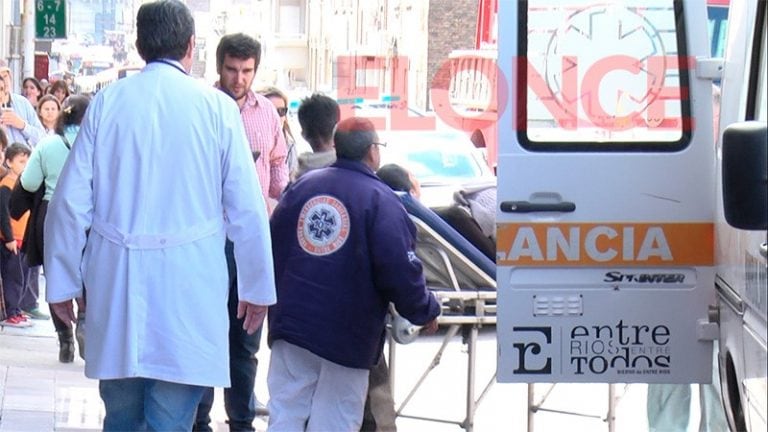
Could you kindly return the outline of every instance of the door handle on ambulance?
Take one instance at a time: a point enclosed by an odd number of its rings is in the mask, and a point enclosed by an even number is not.
[[[555,203],[532,203],[528,201],[505,201],[500,204],[500,208],[502,212],[511,213],[551,212],[574,212],[576,207],[575,203],[566,201]]]
[[[762,243],[760,246],[760,253],[764,258],[768,258],[768,243]]]

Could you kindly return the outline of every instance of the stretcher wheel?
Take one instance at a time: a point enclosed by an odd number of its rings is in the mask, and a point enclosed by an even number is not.
[[[419,335],[421,327],[413,324],[412,323],[395,312],[394,311],[388,326],[390,329],[393,339],[400,344],[408,344],[414,341]]]

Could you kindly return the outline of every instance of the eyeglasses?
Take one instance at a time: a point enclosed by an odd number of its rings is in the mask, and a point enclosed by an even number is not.
[[[277,107],[277,112],[280,117],[285,117],[288,111],[287,107],[279,107],[278,109]]]
[[[383,147],[387,147],[387,143],[385,142],[374,142],[371,144]]]

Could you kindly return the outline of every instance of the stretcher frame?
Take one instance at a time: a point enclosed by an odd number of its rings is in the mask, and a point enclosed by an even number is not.
[[[473,430],[476,410],[496,380],[495,372],[476,400],[476,367],[477,339],[480,327],[491,325],[496,326],[496,281],[484,272],[421,219],[410,215],[419,233],[417,244],[417,254],[431,253],[433,257],[439,257],[438,262],[450,280],[450,287],[430,287],[441,306],[442,312],[437,320],[440,327],[449,326],[441,345],[419,379],[412,387],[405,398],[396,408],[396,415],[400,417],[451,424],[455,424],[469,432]],[[463,342],[467,344],[467,389],[465,397],[465,417],[461,420],[455,420],[409,414],[405,412],[406,407],[430,373],[439,365],[445,350],[450,342],[462,329],[466,330],[467,336]],[[390,333],[389,347],[390,385],[394,394],[394,379],[397,367],[396,344]],[[458,268],[462,269],[464,275],[469,274],[489,291],[461,289]]]
[[[533,432],[535,423],[535,414],[540,411],[591,418],[599,419],[606,423],[609,432],[615,432],[616,428],[616,407],[620,400],[624,395],[628,388],[628,384],[606,384],[608,387],[608,404],[605,416],[583,413],[572,411],[553,409],[544,407],[545,402],[551,393],[555,390],[557,383],[538,384],[549,386],[542,397],[537,402],[535,396],[535,384],[530,382],[527,386],[527,432]],[[619,385],[623,387],[619,391]]]
[[[430,287],[441,305],[442,315],[437,319],[439,326],[448,328],[439,348],[416,383],[412,386],[404,400],[396,408],[396,416],[406,418],[457,425],[468,432],[473,432],[475,415],[477,409],[496,381],[495,372],[476,399],[476,362],[477,338],[480,328],[489,325],[496,326],[496,303],[497,295],[495,279],[490,277],[420,218],[410,215],[418,230],[417,253],[421,259],[425,253],[431,253],[433,257],[439,257],[438,264],[447,275],[450,282],[448,287]],[[409,414],[405,412],[406,407],[430,373],[439,365],[442,357],[451,340],[464,328],[467,332],[467,336],[463,342],[467,345],[467,389],[465,397],[465,414],[463,420],[455,420]],[[627,385],[623,384],[623,389],[619,391],[619,384],[608,384],[608,404],[605,416],[548,408],[544,406],[550,394],[555,390],[557,383],[547,384],[538,384],[549,386],[542,397],[537,401],[535,397],[535,384],[530,382],[527,386],[527,432],[533,432],[536,412],[548,412],[600,419],[607,424],[608,432],[615,432],[616,423],[615,418],[616,406],[627,390]],[[485,291],[461,289],[457,267],[471,274],[482,285],[493,289]],[[397,363],[396,348],[397,344],[390,333],[388,340],[389,346],[390,385],[394,394]]]

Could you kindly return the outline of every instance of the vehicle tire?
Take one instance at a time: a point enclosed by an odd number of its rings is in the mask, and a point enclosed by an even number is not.
[[[740,386],[731,355],[727,352],[724,366],[721,360],[719,365],[723,404],[725,410],[727,419],[730,430],[736,432],[747,431],[742,401],[740,394]]]

